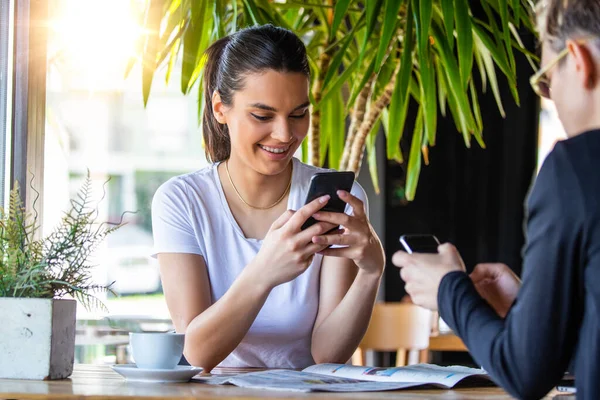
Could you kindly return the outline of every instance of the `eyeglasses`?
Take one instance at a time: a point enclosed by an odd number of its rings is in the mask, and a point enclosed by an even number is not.
[[[569,51],[568,48],[566,48],[560,52],[555,59],[550,62],[530,78],[530,83],[532,88],[536,94],[542,97],[546,98],[550,98],[550,81],[546,74],[546,73],[568,55]],[[579,44],[583,44],[591,40],[596,39],[596,37],[590,37],[575,41]]]
[[[566,48],[562,51],[561,51],[555,59],[542,68],[534,75],[530,78],[530,82],[531,86],[535,93],[541,97],[546,98],[550,98],[550,91],[551,93],[550,84],[550,79],[546,75],[546,73],[568,55],[568,48]]]

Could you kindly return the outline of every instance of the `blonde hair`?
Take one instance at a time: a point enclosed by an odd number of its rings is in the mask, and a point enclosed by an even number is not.
[[[540,33],[540,39],[549,43],[553,50],[558,52],[564,49],[566,40],[575,38],[595,36],[600,38],[600,0],[539,0],[536,5],[536,15],[538,32]]]

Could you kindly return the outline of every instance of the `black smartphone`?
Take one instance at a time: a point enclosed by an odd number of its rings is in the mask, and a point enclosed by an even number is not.
[[[556,387],[559,392],[574,393],[576,393],[575,379],[574,375],[567,373],[565,373],[563,377],[559,382]]]
[[[307,196],[305,202],[307,204],[317,198],[328,194],[331,198],[322,210],[323,211],[343,213],[347,204],[337,196],[337,190],[351,191],[355,178],[355,174],[350,171],[333,171],[331,172],[320,172],[312,176]],[[319,222],[311,217],[302,225],[301,229],[303,230]]]
[[[436,253],[439,251],[437,249],[440,244],[439,240],[433,235],[427,234],[413,234],[409,235],[402,235],[399,240],[408,254],[415,253]]]

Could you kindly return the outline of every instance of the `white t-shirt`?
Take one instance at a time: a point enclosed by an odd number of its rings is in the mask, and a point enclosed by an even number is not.
[[[205,261],[210,282],[212,303],[218,301],[227,291],[244,268],[257,255],[263,240],[246,238],[233,216],[225,197],[217,170],[217,164],[213,164],[195,172],[172,178],[157,190],[152,203],[152,220],[154,240],[154,256],[159,253],[188,253],[201,255]],[[311,336],[318,309],[321,256],[317,254],[308,270],[292,281],[279,285],[272,290],[253,324],[240,344],[219,366],[232,367],[304,368],[314,363],[311,353]],[[297,210],[304,205],[311,177],[316,173],[327,170],[306,165],[294,158],[292,181],[287,209]],[[355,182],[351,192],[366,203],[365,191]],[[351,207],[347,206],[346,213],[351,213]]]

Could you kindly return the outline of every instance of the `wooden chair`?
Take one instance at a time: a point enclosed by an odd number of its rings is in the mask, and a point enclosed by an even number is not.
[[[366,333],[352,359],[352,363],[356,365],[364,365],[367,350],[386,351],[397,351],[396,366],[408,365],[408,352],[419,351],[419,362],[427,362],[427,351],[431,329],[432,316],[430,311],[413,304],[405,303],[377,303],[374,308],[370,323]]]

